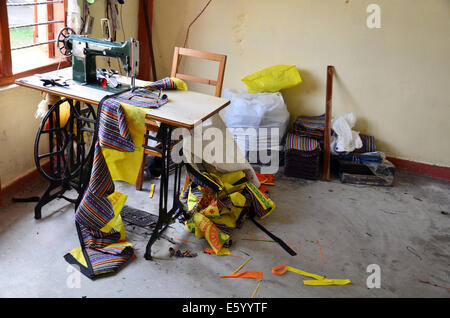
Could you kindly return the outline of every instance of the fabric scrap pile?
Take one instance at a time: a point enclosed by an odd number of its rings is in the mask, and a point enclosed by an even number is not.
[[[243,220],[247,217],[257,216],[262,219],[266,217],[273,211],[276,206],[274,202],[251,183],[247,179],[243,171],[238,171],[221,174],[220,173],[202,172],[197,171],[196,173],[190,175],[192,181],[180,196],[180,200],[183,205],[188,217],[185,223],[187,230],[192,233],[195,233],[196,237],[205,238],[216,255],[230,255],[229,247],[230,243],[230,236],[233,229],[240,226]]]
[[[395,167],[391,162],[387,160],[384,153],[376,150],[375,140],[374,136],[359,134],[362,142],[362,147],[352,152],[333,155],[341,182],[346,183],[358,184],[375,185],[389,186],[393,184],[395,171]]]

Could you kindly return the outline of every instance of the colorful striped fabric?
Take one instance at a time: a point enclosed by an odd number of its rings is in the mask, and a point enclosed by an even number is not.
[[[168,101],[168,96],[164,94],[158,94],[148,89],[144,88],[138,88],[134,90],[129,92],[125,92],[116,98],[130,105],[146,108],[158,108],[167,103]]]
[[[125,92],[115,97],[115,100],[124,102],[130,105],[146,108],[158,108],[167,103],[168,101],[168,96],[165,94],[153,92],[152,90],[175,90],[178,88],[175,82],[169,76],[160,80],[154,82],[144,87],[139,87],[134,89],[130,91]]]
[[[81,202],[75,214],[75,218],[76,222],[90,229],[98,231],[115,216],[112,205],[107,196],[114,192],[114,184],[101,151],[99,144],[97,142],[95,149],[94,159],[90,182]]]
[[[123,109],[121,105],[128,93],[124,93],[103,100],[99,106],[100,111],[99,118],[98,140],[95,145],[93,164],[89,184],[75,213],[75,219],[81,245],[82,256],[74,250],[64,256],[66,261],[79,266],[81,272],[90,278],[95,278],[102,275],[116,271],[134,256],[132,245],[124,240],[125,234],[123,230],[123,225],[118,215],[120,211],[115,211],[112,200],[107,197],[114,193],[115,189],[111,175],[102,152],[102,148],[114,149],[125,152],[133,152],[135,148],[128,127]],[[139,106],[146,100],[141,98],[135,106]],[[134,105],[128,99],[125,104]],[[120,232],[113,227],[121,228]],[[152,103],[151,98],[147,102]]]
[[[154,82],[148,85],[146,88],[161,90],[166,90],[177,89],[177,85],[176,84],[170,77],[167,77],[160,80]]]
[[[294,125],[294,132],[299,135],[312,137],[322,139],[324,135],[325,127],[325,114],[318,116],[300,116],[295,120]]]
[[[103,104],[102,104],[99,121],[99,133],[98,135],[100,146],[121,151],[127,151],[132,152],[135,148],[127,125],[124,111],[120,103],[120,99],[114,98],[104,100]]]
[[[373,136],[365,135],[363,134],[359,134],[360,137],[363,145],[362,148],[357,149],[353,152],[360,153],[376,152],[375,137]]]
[[[302,136],[296,134],[288,133],[286,138],[285,149],[286,150],[293,149],[303,151],[313,151],[317,149],[320,149],[320,145],[319,141],[313,138],[306,137]]]

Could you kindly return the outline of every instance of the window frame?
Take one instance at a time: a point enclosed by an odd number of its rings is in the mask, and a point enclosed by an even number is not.
[[[71,59],[66,57],[53,57],[53,61],[43,66],[16,73],[12,73],[11,45],[10,41],[8,20],[7,5],[7,0],[0,0],[0,87],[13,84],[16,79],[39,73],[43,73],[52,71],[58,68],[64,68],[71,65]],[[67,0],[63,0],[65,14],[67,11]],[[66,13],[64,16],[64,23],[66,26],[67,20]],[[49,27],[49,34],[51,32]]]

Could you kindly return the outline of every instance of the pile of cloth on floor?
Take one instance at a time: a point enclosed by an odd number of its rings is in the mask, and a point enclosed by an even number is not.
[[[385,154],[380,151],[376,151],[375,140],[374,136],[359,134],[362,142],[362,147],[351,152],[347,153],[333,153],[333,167],[337,172],[342,183],[373,185],[392,186],[395,172],[395,167],[391,162],[387,160]]]
[[[222,173],[208,169],[201,169],[206,166],[201,164],[194,166],[187,163],[187,172],[192,180],[180,197],[181,202],[185,211],[185,226],[189,232],[194,233],[196,237],[205,238],[216,255],[230,255],[231,235],[232,230],[239,227],[245,219],[250,219],[262,230],[283,247],[291,256],[297,254],[280,239],[268,231],[255,221],[255,217],[262,219],[266,218],[276,207],[274,202],[251,182],[247,178],[244,171],[235,171]],[[273,179],[271,176],[258,175],[264,183]]]
[[[352,113],[335,116],[331,123],[331,130],[330,151],[332,156],[331,169],[338,173],[341,182],[345,183],[392,186],[395,172],[395,166],[387,160],[384,153],[376,150],[375,137],[359,133],[353,129],[356,123],[356,116]],[[325,132],[325,114],[318,116],[298,116],[293,125],[293,132],[288,134],[285,145],[285,175],[295,177],[309,179],[318,179]]]
[[[332,124],[332,132],[330,148],[334,162],[333,165],[339,176],[341,182],[357,184],[390,186],[393,182],[395,170],[395,166],[387,160],[384,153],[376,150],[375,137],[363,134],[353,130],[353,128],[356,122],[356,118],[353,113],[340,115],[333,119]]]

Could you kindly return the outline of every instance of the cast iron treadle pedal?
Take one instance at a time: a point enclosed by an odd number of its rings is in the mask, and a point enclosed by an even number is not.
[[[128,222],[141,227],[155,226],[155,225],[158,220],[158,216],[149,213],[129,206],[125,205],[121,211],[121,216],[124,221]]]

